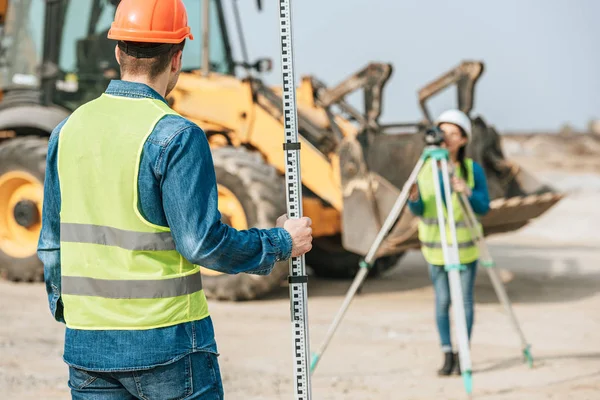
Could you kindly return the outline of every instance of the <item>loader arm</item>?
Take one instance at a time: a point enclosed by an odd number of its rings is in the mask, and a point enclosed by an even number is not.
[[[458,108],[468,115],[473,107],[474,93],[474,89],[477,82],[484,70],[484,63],[476,61],[463,61],[460,65],[444,74],[435,80],[424,86],[418,93],[419,103],[427,121],[431,123],[432,119],[426,105],[427,100],[434,96],[453,84],[457,84],[457,94]]]
[[[339,99],[336,103],[343,115],[338,115],[338,117],[344,118],[347,123],[356,122],[360,125],[355,130],[355,132],[361,132],[367,125],[367,119],[355,108],[343,99]],[[336,121],[337,119],[331,110],[331,105],[325,107],[320,100],[321,92],[327,90],[327,86],[320,80],[314,77],[310,77],[310,82],[314,90],[315,104],[325,109],[327,113],[329,121],[334,131],[337,131],[339,127]],[[344,133],[340,132],[339,138],[342,139],[345,135]]]
[[[301,110],[298,110],[298,130],[301,135],[324,154],[328,154],[334,150],[338,144],[336,139],[332,136],[328,130],[324,129],[316,124],[308,117],[304,115]],[[283,100],[281,96],[273,90],[265,85],[259,80],[253,79],[252,86],[253,91],[257,97],[257,102],[277,120],[281,120],[283,116],[282,112],[283,108]]]
[[[365,124],[367,126],[361,126],[361,131],[367,128],[374,130],[379,130],[378,122],[382,109],[382,94],[383,88],[392,74],[393,69],[391,64],[379,63],[371,63],[364,68],[346,79],[333,88],[327,89],[323,88],[317,92],[318,103],[323,107],[327,109],[333,104],[342,102],[347,95],[359,89],[364,89],[365,115],[361,125]]]

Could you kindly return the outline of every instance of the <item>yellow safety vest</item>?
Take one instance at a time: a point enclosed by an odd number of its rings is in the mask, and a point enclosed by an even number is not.
[[[419,192],[424,206],[424,212],[419,221],[418,230],[418,236],[421,243],[421,251],[427,262],[434,265],[445,265],[441,241],[441,236],[439,227],[431,165],[433,161],[429,159],[424,165],[418,177]],[[457,240],[459,251],[459,260],[461,264],[467,264],[478,259],[479,251],[465,222],[465,218],[459,203],[458,194],[452,192],[452,204],[456,227]],[[466,183],[472,190],[474,186],[473,160],[466,157],[465,161],[467,173]],[[452,244],[450,229],[447,222],[447,210],[444,206],[444,216],[446,224],[446,238],[448,245]],[[462,169],[458,168],[454,171],[457,176],[462,177]],[[478,224],[480,230],[482,224]]]
[[[92,330],[132,330],[158,328],[201,319],[209,315],[207,302],[202,286],[200,268],[187,261],[177,250],[169,228],[152,224],[141,215],[138,209],[138,173],[143,146],[159,120],[169,114],[177,114],[162,101],[151,99],[135,99],[104,94],[95,100],[81,107],[71,115],[61,131],[58,144],[58,169],[61,197],[60,228],[61,263],[61,288],[66,326],[70,328]]]

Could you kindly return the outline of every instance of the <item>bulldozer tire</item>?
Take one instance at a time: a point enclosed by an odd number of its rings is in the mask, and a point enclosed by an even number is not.
[[[223,216],[221,190],[226,190],[229,195],[233,194],[243,209],[247,227],[240,226],[227,220],[223,221],[239,230],[253,227],[262,228],[273,228],[277,218],[286,213],[286,203],[284,191],[284,178],[280,176],[274,168],[266,163],[258,153],[252,152],[244,148],[226,147],[220,147],[212,150],[217,183],[219,187],[219,207]],[[239,301],[257,299],[266,295],[279,287],[289,271],[289,261],[283,261],[276,264],[270,275],[262,276],[242,273],[234,275],[222,274],[216,275],[204,269],[203,278],[203,287],[207,298],[222,300]]]
[[[7,140],[0,145],[0,276],[11,281],[35,282],[43,280],[43,266],[37,256],[37,245],[41,223],[41,216],[43,196],[43,187],[48,141],[42,137],[23,137]]]
[[[361,255],[348,251],[343,248],[340,236],[329,236],[325,237],[314,238],[312,249],[305,256],[306,262],[311,268],[316,276],[324,278],[341,279],[352,279],[358,273],[359,263],[363,257]],[[368,277],[375,277],[390,269],[395,266],[404,253],[382,257],[376,261],[369,273]]]

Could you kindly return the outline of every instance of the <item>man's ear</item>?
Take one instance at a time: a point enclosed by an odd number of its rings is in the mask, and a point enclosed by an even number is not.
[[[172,73],[176,73],[181,70],[182,64],[182,56],[183,52],[181,50],[177,51],[172,58],[171,63],[171,71]]]
[[[118,64],[121,65],[120,57],[120,53],[118,45],[119,44],[115,45],[115,57]]]

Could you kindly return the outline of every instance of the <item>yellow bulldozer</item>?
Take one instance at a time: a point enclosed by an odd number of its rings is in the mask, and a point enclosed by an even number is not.
[[[114,58],[114,43],[106,38],[118,0],[0,0],[1,39],[0,44],[0,273],[6,280],[30,282],[43,280],[43,268],[35,253],[40,229],[47,138],[55,126],[80,105],[100,95],[110,80],[119,78],[119,69]],[[455,84],[459,109],[471,114],[475,85],[485,68],[481,62],[467,60],[421,89],[418,96],[423,115],[422,121],[384,125],[378,121],[382,110],[383,88],[394,70],[390,64],[372,62],[331,88],[314,76],[302,76],[297,88],[304,214],[313,219],[314,249],[305,258],[314,275],[332,278],[352,278],[424,147],[423,133],[431,122],[426,100]],[[178,85],[167,100],[177,112],[198,124],[205,132],[212,148],[219,192],[219,207],[223,222],[240,229],[272,227],[278,215],[285,214],[283,133],[281,88],[266,85],[260,76],[272,68],[271,60],[264,58],[251,63],[246,55],[236,0],[231,0],[244,57],[243,61],[234,59],[222,0],[184,0],[196,40],[187,44],[183,59],[184,67]],[[492,210],[482,221],[486,235],[517,230],[553,206],[562,196],[541,183],[504,157],[498,133],[481,116],[472,116],[475,137],[467,153],[484,167],[489,181]],[[203,267],[203,285],[209,298],[232,300],[248,300],[263,297],[282,284],[288,272],[288,262],[280,262],[270,276],[224,275]],[[381,247],[372,276],[393,267],[405,252],[419,247],[415,217],[404,212]],[[352,106],[347,97],[357,91],[363,91],[364,107]]]

